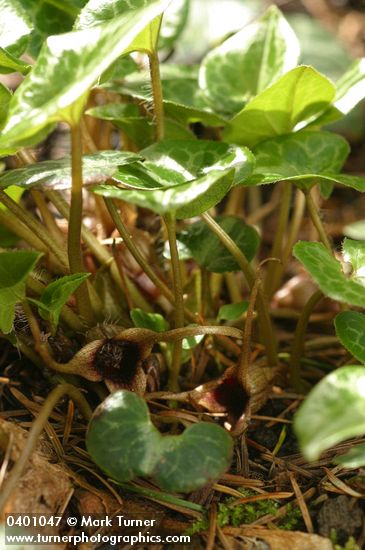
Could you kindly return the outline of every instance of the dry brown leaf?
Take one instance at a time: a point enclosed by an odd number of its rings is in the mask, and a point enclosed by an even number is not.
[[[41,438],[37,448],[30,458],[25,470],[4,509],[4,514],[14,513],[27,514],[61,515],[73,492],[72,484],[68,475],[59,465],[51,463],[52,451],[43,438]],[[8,471],[19,458],[23,450],[28,437],[28,432],[13,423],[0,419],[0,451],[3,456],[9,443],[11,447],[9,454]],[[46,534],[58,534],[56,526],[54,533],[48,525]],[[55,548],[61,550],[62,546],[48,545],[49,550]],[[37,527],[40,533],[43,528]]]
[[[262,540],[269,545],[269,550],[283,550],[283,548],[287,548],[291,550],[334,550],[331,541],[327,538],[316,535],[295,531],[291,532],[278,529],[274,530],[256,527],[246,527],[242,528],[224,528],[223,530],[226,535],[230,535],[230,542],[233,550],[247,550],[252,547],[252,539]]]

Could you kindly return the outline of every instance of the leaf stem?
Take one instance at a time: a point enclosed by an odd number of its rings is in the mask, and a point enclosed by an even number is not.
[[[292,186],[291,182],[283,182],[282,187],[281,200],[276,230],[271,252],[269,257],[276,258],[282,261],[283,257],[283,243],[287,227],[291,203],[292,193]],[[270,262],[267,271],[265,279],[265,290],[266,296],[270,299],[277,288],[282,272],[282,263],[276,262]]]
[[[164,128],[164,117],[163,96],[161,80],[158,54],[156,50],[148,54],[149,60],[151,83],[153,95],[154,109],[154,113],[156,129],[156,140],[159,141],[163,139],[165,131]]]
[[[305,197],[301,190],[297,188],[295,199],[294,210],[289,226],[288,230],[287,239],[284,250],[282,254],[282,268],[283,270],[292,251],[294,245],[297,238],[298,234],[303,218],[305,206]]]
[[[121,218],[113,200],[109,198],[104,198],[108,210],[118,231],[120,234],[127,248],[133,257],[153,283],[168,300],[172,303],[174,302],[174,294],[161,279],[149,264],[147,260],[143,255],[135,244]],[[195,317],[193,313],[184,308],[185,313],[191,321],[195,322]]]
[[[76,123],[71,125],[71,152],[72,186],[68,234],[68,254],[71,274],[85,272],[82,254],[81,243],[81,229],[82,223],[83,201],[82,154],[82,137],[80,124]],[[80,314],[89,325],[93,324],[93,314],[87,284],[85,280],[80,286],[75,293],[78,307]]]
[[[312,195],[312,191],[305,191],[304,193],[305,195],[307,208],[311,218],[312,222],[315,227],[322,242],[326,247],[332,255],[332,249],[331,244],[328,238],[320,217],[319,211],[315,202]]]
[[[246,279],[248,286],[252,290],[254,286],[256,274],[245,256],[232,239],[208,213],[203,213],[202,218],[208,226],[232,255],[239,265]],[[258,320],[261,338],[266,350],[267,357],[269,365],[274,366],[278,365],[277,348],[276,340],[265,297],[260,287],[257,298]]]
[[[184,326],[184,304],[183,291],[182,276],[176,238],[176,218],[174,214],[167,214],[164,219],[167,231],[170,250],[172,274],[174,294],[175,318],[175,328],[180,328]],[[177,391],[179,385],[178,380],[181,365],[182,347],[182,341],[174,342],[172,357],[172,362],[170,374],[169,387],[171,391]]]
[[[2,190],[0,190],[0,200],[16,218],[18,220],[24,224],[45,246],[47,250],[53,254],[61,268],[63,273],[68,273],[69,271],[66,252],[60,248],[54,240],[48,233],[41,223],[27,212]]]
[[[98,261],[102,265],[109,265],[110,273],[114,281],[120,289],[124,292],[123,282],[121,280],[119,271],[115,260],[106,247],[102,245],[93,233],[82,224],[81,232],[82,238],[85,243],[91,250]],[[69,219],[69,206],[60,193],[56,191],[48,191],[47,195],[50,201],[55,205],[59,212],[63,215],[65,219]],[[126,278],[127,285],[135,304],[146,311],[151,311],[151,308],[139,291],[130,280]]]
[[[323,297],[323,293],[318,289],[307,302],[302,311],[298,320],[295,332],[294,340],[292,346],[289,364],[290,374],[290,381],[295,390],[301,391],[303,389],[300,374],[300,363],[304,350],[305,336],[311,313],[317,304]]]
[[[45,426],[52,411],[58,402],[64,395],[68,395],[78,406],[85,419],[90,420],[92,412],[85,398],[82,394],[79,389],[69,384],[61,384],[52,390],[46,399],[38,415],[33,423],[25,445],[20,456],[7,479],[2,488],[0,499],[0,512],[2,513],[5,506],[11,494],[16,487],[23,473],[29,459],[37,445],[39,437]]]

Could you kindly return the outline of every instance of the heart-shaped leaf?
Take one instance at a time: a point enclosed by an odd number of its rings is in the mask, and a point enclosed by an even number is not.
[[[197,263],[209,271],[218,273],[222,273],[241,270],[239,266],[234,258],[218,238],[202,220],[193,224],[178,235],[178,240],[182,242],[186,246]],[[250,262],[253,259],[257,251],[260,241],[260,239],[255,229],[245,224],[243,220],[234,216],[220,216],[215,220],[222,228],[234,241]]]
[[[105,197],[114,198],[130,202],[144,208],[148,208],[161,215],[174,211],[178,219],[186,219],[200,214],[219,203],[232,186],[232,177],[226,177],[233,171],[228,169],[221,171],[213,171],[202,177],[186,183],[181,183],[169,186],[157,185],[153,188],[148,178],[148,173],[138,174],[138,186],[133,189],[124,188],[104,184],[93,187],[92,191]],[[129,176],[120,175],[116,177],[125,183]]]
[[[365,178],[338,173],[344,164],[349,153],[349,144],[340,136],[331,132],[311,131],[306,130],[283,136],[279,136],[265,141],[256,146],[253,151],[256,158],[256,165],[253,175],[246,180],[244,185],[267,184],[282,180],[291,181],[302,189],[309,189],[317,183],[336,182],[346,186],[354,188],[359,191],[365,191]]]
[[[247,149],[229,145],[222,143],[199,140],[193,141],[186,141],[164,140],[140,152],[147,160],[143,163],[137,163],[130,167],[121,170],[112,178],[124,185],[124,189],[110,185],[103,185],[92,188],[94,192],[109,197],[119,198],[150,209],[160,214],[175,212],[178,218],[188,218],[200,214],[218,203],[225,195],[233,183],[237,184],[242,182],[252,171],[254,163],[253,155]],[[233,181],[231,175],[227,177],[232,171]]]
[[[90,273],[79,273],[75,274],[64,276],[49,284],[47,286],[42,293],[39,300],[32,300],[38,307],[39,313],[45,320],[50,320],[54,327],[57,327],[62,308],[66,303],[69,297],[75,292],[82,282],[90,276]]]
[[[317,283],[324,294],[335,300],[357,306],[365,307],[365,287],[359,282],[354,279],[347,278],[341,268],[341,263],[335,259],[322,243],[314,242],[306,242],[302,241],[297,243],[294,247],[293,254],[304,266]]]
[[[0,252],[0,330],[6,334],[11,332],[15,315],[15,305],[25,298],[26,279],[28,275],[33,269],[40,258],[42,254],[31,251],[14,251],[10,252]]]
[[[252,147],[264,140],[274,136],[290,133],[292,130],[299,129],[309,123],[327,108],[335,96],[335,87],[328,79],[311,67],[301,66],[288,72],[269,88],[257,96],[244,107],[230,122],[228,126],[224,131],[224,139],[229,142],[245,145]]]
[[[71,160],[69,156],[61,159],[52,161],[45,161],[30,165],[20,168],[7,171],[0,175],[0,189],[13,185],[24,187],[44,186],[56,189],[66,189],[71,187],[72,180],[71,173]],[[83,180],[85,184],[97,183],[105,181],[113,176],[117,171],[118,166],[133,163],[142,157],[130,152],[108,151],[101,151],[97,153],[83,156]]]
[[[338,314],[335,319],[335,323],[336,333],[341,342],[344,346],[352,355],[365,364],[365,315],[359,312],[345,311]]]
[[[136,45],[135,40],[151,21],[160,15],[166,6],[167,0],[149,1],[146,7],[128,12],[98,26],[62,35],[49,37],[41,50],[37,62],[29,76],[19,87],[11,101],[8,119],[0,139],[0,149],[18,147],[35,142],[37,133],[52,123],[62,120],[69,122],[77,121],[84,105],[88,91],[107,68],[121,55],[132,51],[142,44],[140,40]]]
[[[297,65],[300,50],[298,41],[293,31],[276,6],[271,6],[262,17],[229,38],[219,46],[211,51],[202,61],[199,78],[199,83],[203,92],[215,110],[228,114],[233,114],[242,108],[245,103],[274,83],[278,78]]]
[[[140,10],[146,8],[151,4],[150,0],[90,0],[79,14],[74,26],[74,30],[80,30],[89,29],[104,23],[109,22],[120,16],[132,15],[134,11]],[[130,51],[139,50],[151,53],[156,50],[161,22],[161,11],[155,17],[150,20],[146,26],[134,37],[132,46]],[[164,9],[168,6],[171,0],[165,1]]]
[[[319,382],[310,392],[296,414],[294,420],[294,429],[299,441],[303,453],[310,461],[318,458],[321,452],[342,441],[365,433],[365,368],[361,366],[345,366],[334,371]]]
[[[151,422],[146,403],[134,393],[122,390],[109,396],[95,411],[89,426],[86,441],[88,451],[98,466],[117,481],[127,481],[139,476],[151,477],[163,490],[189,492],[199,488],[216,479],[226,470],[229,465],[232,453],[232,439],[226,431],[215,424],[199,423],[189,427],[181,435],[162,436]]]

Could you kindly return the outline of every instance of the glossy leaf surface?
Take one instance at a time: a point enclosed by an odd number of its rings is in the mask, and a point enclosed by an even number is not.
[[[283,74],[296,66],[299,58],[299,43],[293,31],[277,7],[271,6],[262,17],[229,38],[219,46],[208,53],[201,65],[199,80],[200,87],[214,109],[225,114],[233,114],[241,109],[245,103],[274,83]]]
[[[345,440],[365,433],[365,367],[345,366],[334,371],[319,382],[311,391],[295,416],[294,423],[294,429],[299,441],[303,454],[310,460],[316,460],[323,451]]]
[[[58,189],[66,189],[71,187],[71,160],[69,156],[55,161],[50,160],[41,162],[5,172],[0,175],[0,189],[13,185],[27,188],[37,186],[43,186]],[[85,184],[102,182],[112,177],[116,172],[119,166],[135,162],[142,157],[130,152],[106,151],[101,151],[97,153],[83,156],[83,180]]]
[[[89,90],[105,70],[121,55],[135,49],[135,39],[146,26],[163,11],[167,1],[157,0],[149,2],[148,6],[139,10],[133,10],[101,25],[84,30],[63,35],[49,37],[41,51],[36,64],[28,78],[23,82],[14,95],[10,105],[9,117],[3,131],[3,135],[0,139],[0,149],[4,147],[17,147],[34,142],[37,133],[50,124],[61,120],[73,122],[78,120]]]
[[[340,136],[330,132],[312,131],[303,130],[299,132],[266,140],[255,147],[253,151],[256,158],[256,165],[253,175],[246,181],[245,185],[265,184],[283,180],[291,181],[303,189],[310,189],[315,183],[334,181],[346,186],[354,188],[360,191],[365,191],[365,178],[339,173],[346,160],[350,150],[347,141]]]
[[[224,139],[229,142],[253,147],[262,141],[277,135],[286,134],[307,124],[327,108],[335,96],[335,87],[328,79],[310,67],[300,66],[288,72],[269,88],[257,96],[244,107],[230,122],[224,133]]]
[[[162,436],[151,422],[147,406],[143,399],[131,392],[123,390],[110,395],[96,410],[90,423],[86,441],[88,450],[94,461],[110,476],[119,481],[127,481],[139,476],[150,476],[163,490],[187,492],[197,489],[218,478],[228,467],[232,453],[232,439],[225,430],[214,424],[208,423],[199,423],[189,427],[180,435]]]
[[[0,48],[11,48],[11,53],[17,55],[23,52],[25,48],[27,39],[32,29],[32,25],[31,20],[21,1],[22,0],[0,0],[0,11],[1,15],[0,22]]]
[[[150,209],[160,214],[175,212],[178,218],[187,218],[200,214],[216,204],[225,196],[232,184],[241,183],[252,172],[254,161],[252,154],[247,149],[228,145],[223,143],[199,140],[195,141],[184,141],[164,140],[140,152],[147,159],[143,164],[139,163],[119,171],[113,179],[123,184],[124,188],[108,185],[94,187],[92,191],[105,196],[119,198]]]
[[[202,220],[193,224],[178,235],[178,239],[188,248],[192,256],[198,264],[211,272],[220,273],[236,271],[241,270],[236,261],[226,248]],[[245,224],[240,218],[232,216],[220,216],[215,219],[225,232],[229,235],[244,254],[249,262],[253,259],[259,247],[260,239],[255,229]]]
[[[365,307],[365,287],[355,279],[347,278],[343,272],[341,267],[341,263],[335,259],[322,243],[301,241],[295,245],[293,251],[294,255],[303,265],[317,283],[324,294],[335,300],[357,306]]]

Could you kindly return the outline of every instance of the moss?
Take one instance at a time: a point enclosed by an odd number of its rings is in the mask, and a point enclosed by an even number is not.
[[[294,506],[290,502],[286,507],[286,513],[284,517],[278,522],[278,527],[281,529],[291,531],[295,530],[297,528],[301,518],[301,513],[299,508]]]
[[[330,538],[333,544],[333,546],[334,550],[361,550],[359,546],[357,544],[354,538],[355,537],[350,537],[347,541],[345,545],[341,545],[336,543],[337,539],[337,535],[336,530],[332,529],[330,534]]]

